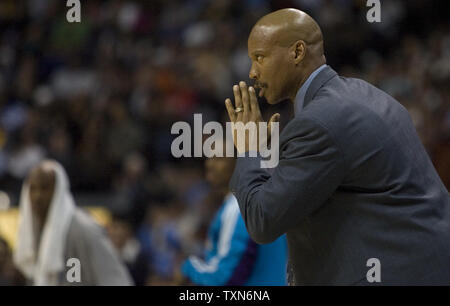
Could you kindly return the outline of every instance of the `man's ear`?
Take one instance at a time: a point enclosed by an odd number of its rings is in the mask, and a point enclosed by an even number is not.
[[[291,51],[294,57],[294,62],[296,65],[300,63],[302,61],[306,54],[306,45],[304,41],[302,40],[297,40],[291,47]]]

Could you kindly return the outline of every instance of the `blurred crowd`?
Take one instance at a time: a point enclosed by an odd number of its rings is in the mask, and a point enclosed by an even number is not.
[[[223,101],[232,94],[231,86],[240,80],[247,80],[250,63],[247,53],[247,36],[252,26],[260,17],[273,10],[286,7],[301,8],[317,20],[323,30],[327,63],[344,76],[363,78],[394,96],[409,110],[420,136],[444,183],[450,188],[450,36],[446,1],[391,0],[381,2],[381,23],[368,23],[366,19],[366,0],[203,0],[101,1],[97,0],[81,1],[81,23],[67,23],[65,0],[1,0],[0,5],[0,190],[6,192],[13,206],[17,204],[21,185],[30,168],[45,157],[60,161],[69,173],[73,194],[106,195],[96,205],[107,207],[113,216],[108,232],[138,285],[172,284],[175,270],[187,254],[201,254],[206,229],[223,196],[212,193],[204,178],[202,158],[176,159],[171,156],[171,125],[179,120],[193,123],[193,113],[203,113],[203,122],[214,120],[222,122],[226,120]],[[7,255],[8,245],[0,243],[0,276],[11,270]],[[11,282],[19,282],[17,276],[11,277]],[[272,112],[268,106],[263,111]]]

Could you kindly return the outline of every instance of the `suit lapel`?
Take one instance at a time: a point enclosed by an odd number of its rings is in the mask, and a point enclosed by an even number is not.
[[[319,89],[328,81],[335,76],[337,76],[337,74],[330,66],[326,66],[322,71],[320,71],[311,83],[306,93],[304,101],[303,108],[312,100]]]

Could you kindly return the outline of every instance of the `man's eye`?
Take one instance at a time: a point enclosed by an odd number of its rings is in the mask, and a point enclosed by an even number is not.
[[[259,63],[261,63],[263,60],[263,56],[259,55],[256,57],[256,58]]]

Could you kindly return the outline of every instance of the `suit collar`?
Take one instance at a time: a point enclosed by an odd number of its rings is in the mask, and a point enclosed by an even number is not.
[[[314,97],[318,90],[328,81],[335,76],[337,76],[337,74],[331,67],[327,65],[324,69],[321,70],[313,80],[310,85],[306,93],[303,107],[306,107],[307,103],[308,105]]]
[[[314,79],[320,72],[322,70],[327,67],[326,64],[323,64],[313,72],[312,72],[304,83],[300,88],[298,91],[294,102],[295,106],[294,105],[296,114],[297,113],[302,111],[304,105],[304,101],[306,93],[311,83]]]

